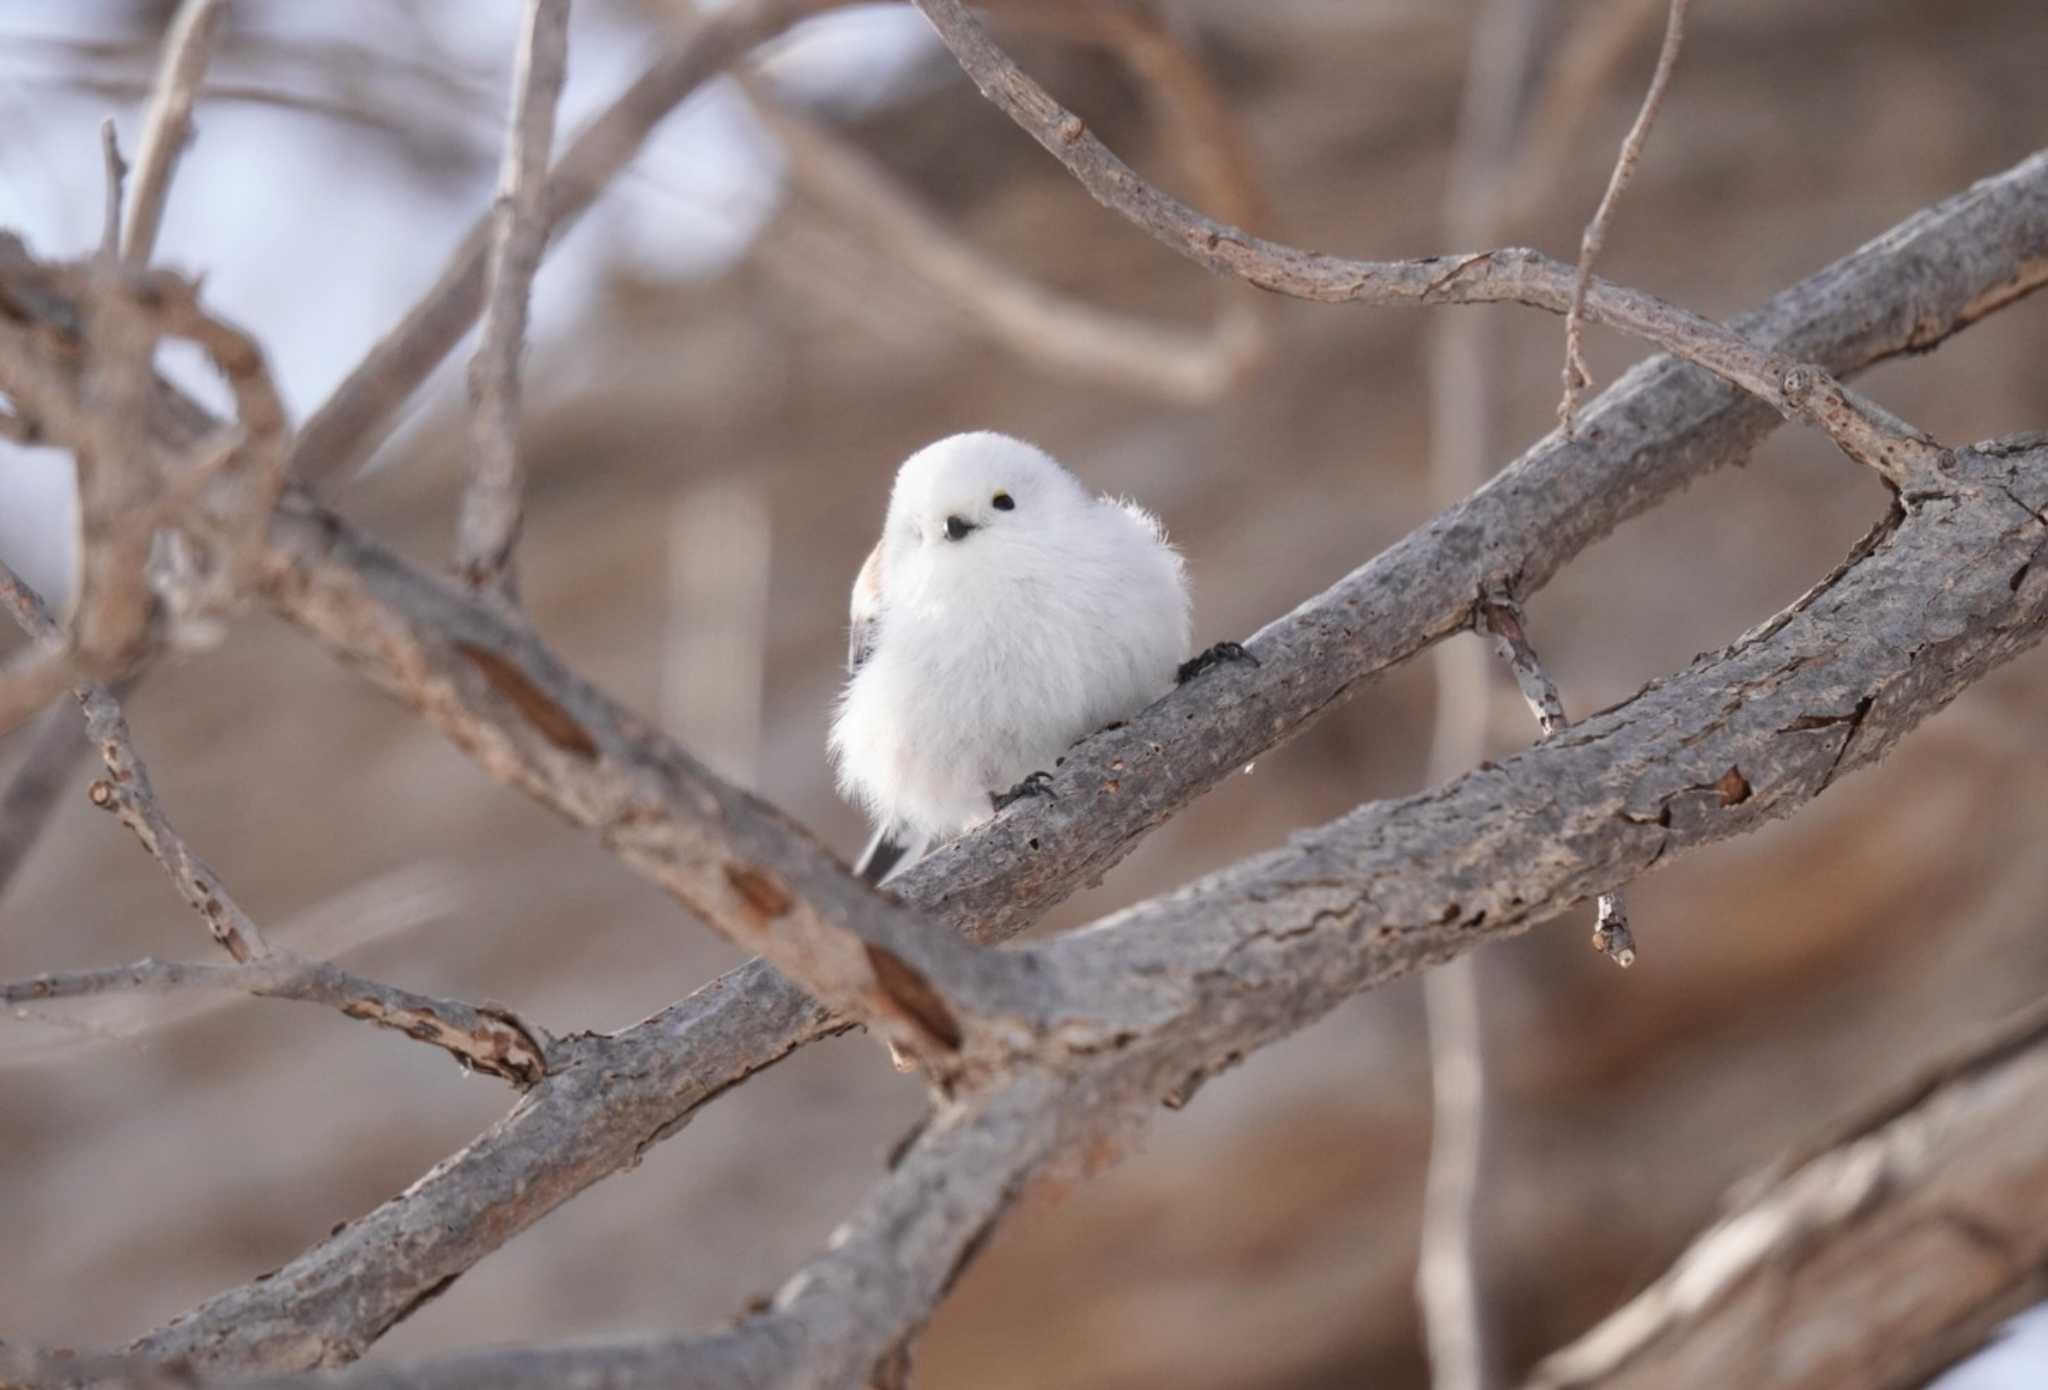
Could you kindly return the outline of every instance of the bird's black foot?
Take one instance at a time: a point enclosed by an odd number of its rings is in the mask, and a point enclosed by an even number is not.
[[[1261,663],[1240,644],[1233,641],[1224,641],[1216,644],[1180,665],[1177,672],[1177,683],[1184,683],[1214,667],[1226,662],[1244,662],[1256,667]]]
[[[1006,792],[991,793],[990,797],[994,810],[1000,812],[1016,801],[1030,797],[1042,797],[1056,800],[1056,793],[1051,789],[1052,773],[1036,770]]]

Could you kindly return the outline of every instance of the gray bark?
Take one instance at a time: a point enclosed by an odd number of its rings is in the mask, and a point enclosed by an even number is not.
[[[1303,1010],[1531,920],[1537,903],[1559,906],[1628,876],[1670,846],[1744,829],[1825,786],[1837,755],[1853,766],[1954,692],[1927,665],[1773,668],[1792,641],[1814,641],[1808,611],[1767,640],[1722,656],[1721,678],[1759,681],[1773,718],[1840,720],[1858,707],[1852,677],[1880,678],[1862,725],[1756,726],[1687,676],[1633,702],[1627,730],[1596,720],[1519,759],[1412,802],[1363,810],[1319,837],[1315,866],[1362,847],[1383,873],[1403,835],[1423,836],[1449,864],[1368,904],[1350,888],[1314,887],[1299,850],[1248,869],[1289,890],[1283,914],[1313,922],[1318,902],[1352,915],[1342,931],[1250,936],[1229,964],[1250,994],[1226,998],[1208,1023],[1187,1013],[1216,1001],[1163,982],[1135,1000],[1158,1029],[1188,1042],[1143,1055],[1141,1091],[1183,1082],[1279,1024],[1288,989],[1310,989]],[[1695,368],[1659,358],[1634,370],[1587,411],[1578,442],[1547,439],[1490,485],[1252,639],[1263,666],[1214,673],[1122,728],[1081,744],[1058,775],[1059,799],[1019,809],[904,875],[903,898],[981,940],[1003,939],[1115,863],[1144,832],[1383,670],[1465,624],[1482,589],[1534,591],[1577,552],[1710,469],[1743,458],[1776,416]],[[262,1281],[222,1294],[134,1346],[147,1357],[187,1356],[198,1366],[306,1367],[344,1362],[492,1248],[681,1125],[707,1099],[832,1027],[830,1015],[757,961],[624,1034],[564,1043],[549,1076],[502,1121],[404,1193]],[[2048,279],[2048,156],[2039,156],[1909,221],[1735,324],[1747,338],[1839,371],[1928,346]],[[423,684],[413,697],[458,702],[505,738],[485,751],[523,779],[536,759],[570,758],[469,680]],[[1177,910],[1174,900],[1144,909],[1131,933],[1091,933],[1042,954],[1047,963],[1093,967],[1103,950],[1148,952],[1164,943]],[[2012,608],[1949,615],[2019,626],[1929,640],[1926,661],[1953,654],[1967,676],[2038,632]],[[2026,528],[1982,498],[1961,509],[1974,543],[2003,562],[2021,550]],[[1688,711],[1729,763],[1709,768],[1689,749],[1670,770],[1644,767],[1644,749],[1668,748]],[[397,565],[384,571],[379,602],[416,610],[397,621],[409,629],[440,590]],[[1867,563],[1895,565],[1957,504],[1928,502]],[[1874,613],[1842,612],[1871,643],[1911,617],[1886,598]],[[1544,851],[1496,880],[1463,863],[1459,833],[1494,867],[1536,845]],[[518,668],[568,709],[583,703],[557,666]],[[1717,809],[1719,778],[1740,763],[1755,801]],[[1493,823],[1505,796],[1536,799],[1530,824]],[[1541,826],[1569,837],[1563,857],[1553,864]],[[305,516],[283,523],[288,556],[293,529],[327,524]],[[1215,961],[1231,944],[1216,936],[1200,946]],[[1673,703],[1678,686],[1702,707]],[[1617,821],[1617,806],[1650,822]],[[1455,900],[1453,921],[1430,923]]]

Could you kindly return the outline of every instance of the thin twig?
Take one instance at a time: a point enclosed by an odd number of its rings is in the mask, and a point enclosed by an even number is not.
[[[1218,273],[1234,275],[1273,292],[1320,302],[1397,305],[1515,302],[1566,313],[1578,282],[1574,268],[1531,250],[1516,248],[1394,262],[1364,261],[1310,252],[1216,222],[1145,181],[1096,137],[1081,117],[1058,103],[999,49],[960,0],[915,0],[982,92],[1061,162],[1095,198],[1183,256]],[[1890,418],[1812,365],[1759,349],[1720,324],[1646,294],[1594,278],[1585,289],[1585,315],[1642,338],[1826,432],[1849,457],[1876,470],[1901,491],[1936,477],[1945,454],[1940,445],[1918,430],[1886,423]]]
[[[470,370],[472,459],[470,480],[461,502],[457,547],[457,569],[471,588],[516,598],[512,556],[521,529],[524,485],[518,442],[521,401],[520,368],[525,344],[532,283],[547,241],[545,182],[567,59],[569,0],[527,0],[515,65],[514,90],[491,229],[482,333]]]
[[[256,996],[316,1002],[447,1051],[467,1067],[506,1079],[524,1087],[538,1083],[547,1072],[546,1035],[502,1009],[428,996],[372,980],[328,962],[307,959],[287,951],[275,951],[254,960],[228,965],[148,959],[115,968],[52,973],[0,984],[0,1006],[30,1006],[116,993],[161,994],[189,988],[235,990]]]
[[[1669,0],[1613,0],[1597,7],[1574,7],[1573,23],[1558,43],[1541,90],[1527,114],[1503,205],[1518,215],[1549,204],[1556,194],[1557,172],[1565,166],[1567,154],[1578,144],[1580,129],[1604,91],[1611,73],[1632,49],[1637,35],[1665,6]]]
[[[1589,284],[1619,197],[1632,177],[1670,81],[1683,40],[1685,18],[1691,0],[1670,0],[1666,31],[1649,88],[1635,120],[1624,141],[1604,193],[1594,215],[1584,230],[1571,302],[1566,321],[1566,359],[1563,374],[1563,395],[1559,408],[1560,424],[1567,438],[1572,437],[1578,392],[1592,382],[1582,357],[1582,323]]]
[[[1527,638],[1518,604],[1505,591],[1490,594],[1477,606],[1480,625],[1492,636],[1497,653],[1509,666],[1540,731],[1539,742],[1550,738],[1568,724],[1560,694]],[[1599,896],[1592,945],[1624,970],[1636,963],[1636,950],[1623,897],[1618,889]]]
[[[112,117],[102,120],[100,131],[106,182],[104,220],[100,253],[102,263],[111,266],[119,257],[120,235],[123,207],[124,185],[128,167],[119,150],[117,129]]]
[[[192,133],[192,110],[210,55],[212,41],[224,11],[223,0],[184,0],[168,29],[155,90],[137,154],[135,181],[122,240],[124,261],[133,266],[145,265],[153,254],[176,165]]]
[[[88,740],[100,751],[110,777],[95,782],[88,792],[94,804],[115,812],[166,870],[189,904],[204,917],[215,940],[240,963],[269,953],[259,929],[221,887],[213,870],[197,858],[169,824],[157,802],[146,766],[134,747],[119,701],[105,687],[87,684],[75,692],[85,715]],[[19,626],[44,645],[61,641],[61,632],[39,595],[0,561],[0,593]]]
[[[547,1071],[543,1036],[506,1014],[378,984],[324,962],[310,961],[271,947],[210,866],[193,852],[163,814],[145,765],[136,750],[118,698],[105,687],[88,685],[75,692],[85,715],[86,740],[99,750],[109,774],[88,789],[92,803],[116,814],[167,872],[183,897],[206,921],[213,937],[240,965],[261,967],[246,976],[209,974],[206,967],[147,962],[126,971],[131,983],[121,986],[108,971],[69,977],[81,982],[99,980],[98,986],[27,983],[37,1000],[122,988],[170,988],[186,981],[244,988],[255,993],[316,1000],[443,1048],[480,1070],[530,1086]],[[61,641],[61,633],[38,594],[0,561],[0,594],[19,624],[41,644]],[[0,991],[0,1002],[22,1002]]]

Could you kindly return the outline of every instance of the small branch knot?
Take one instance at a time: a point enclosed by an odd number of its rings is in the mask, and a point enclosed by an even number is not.
[[[1804,365],[1795,365],[1784,372],[1780,379],[1780,390],[1788,405],[1795,407],[1802,406],[1816,385],[1817,374],[1812,368]]]

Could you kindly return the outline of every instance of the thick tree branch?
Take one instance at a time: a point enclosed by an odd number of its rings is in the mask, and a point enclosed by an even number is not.
[[[293,446],[289,471],[293,478],[316,487],[333,481],[352,469],[377,441],[397,410],[470,329],[483,307],[491,214],[484,215],[454,250],[439,277],[390,334],[380,341],[304,425]],[[615,101],[576,137],[548,177],[544,198],[546,237],[557,240],[624,168],[659,122],[704,82],[750,49],[806,16],[828,9],[845,0],[741,0],[695,19]]]
[[[1028,1072],[986,1098],[951,1107],[935,1118],[895,1168],[833,1236],[831,1248],[783,1285],[770,1307],[727,1331],[706,1336],[583,1348],[494,1351],[405,1367],[366,1366],[322,1382],[352,1390],[475,1387],[545,1390],[571,1383],[604,1385],[609,1390],[748,1390],[768,1386],[844,1387],[885,1383],[870,1378],[918,1330],[1032,1175],[1072,1137],[1062,1131],[1083,1112],[1086,1099],[1044,1073]],[[245,1390],[303,1385],[303,1377],[251,1382]]]
[[[1004,939],[1117,862],[1148,829],[1342,699],[1363,680],[1470,623],[1475,595],[1508,579],[1532,594],[1575,554],[1708,471],[1746,457],[1778,417],[1695,368],[1665,358],[1638,366],[1592,404],[1579,441],[1545,440],[1478,494],[1431,522],[1255,638],[1263,666],[1227,669],[1074,750],[1056,779],[1060,799],[1017,808],[899,879],[903,897],[984,940]],[[504,1119],[416,1184],[264,1279],[223,1293],[133,1347],[141,1356],[189,1358],[196,1366],[312,1367],[351,1360],[428,1296],[534,1221],[682,1127],[708,1099],[842,1024],[758,959],[621,1035],[564,1041],[548,1078]],[[2048,282],[2048,155],[2042,155],[1916,216],[1735,323],[1747,338],[1848,371],[1898,353],[1930,349],[1951,333]]]
[[[1278,293],[1323,302],[1420,305],[1514,302],[1566,313],[1573,303],[1579,282],[1573,268],[1531,250],[1515,248],[1394,262],[1373,262],[1330,256],[1272,242],[1215,221],[1148,184],[997,47],[960,0],[915,0],[982,93],[1065,165],[1096,199],[1195,263]],[[1931,439],[1896,422],[1812,365],[1752,346],[1737,332],[1646,294],[1594,279],[1584,290],[1588,316],[1656,344],[1828,433],[1850,458],[1876,469],[1898,488],[1932,475],[1942,451]]]
[[[1048,1021],[1039,1050],[1115,1047],[1122,1038],[1155,1039],[1177,1063],[1206,1050],[1216,1066],[1354,993],[1458,956],[1480,941],[1517,933],[1680,852],[1755,829],[1824,792],[1841,774],[1871,762],[1975,680],[2040,641],[2048,614],[2048,435],[1957,451],[1942,490],[1887,518],[1830,579],[1740,642],[1547,741],[1426,794],[1364,807],[1273,851],[1035,951],[1063,985],[1063,1018]],[[1184,1088],[1204,1070],[1160,1076],[1161,1088]]]
[[[162,62],[137,154],[136,171],[122,242],[122,259],[137,268],[148,263],[152,257],[176,165],[192,135],[192,112],[211,52],[213,38],[225,9],[224,0],[185,0],[172,20],[165,41]]]
[[[514,67],[514,91],[490,236],[481,340],[471,366],[471,476],[461,504],[457,549],[457,568],[472,588],[511,595],[516,592],[510,558],[521,528],[524,482],[518,451],[521,359],[525,344],[531,286],[546,244],[544,183],[554,136],[555,115],[566,72],[569,0],[528,0]]]
[[[1576,1342],[1541,1363],[1527,1390],[1683,1390],[1739,1384],[1755,1390],[1907,1390],[1977,1345],[1999,1323],[2048,1291],[2048,1015],[2038,1009],[1972,1052],[1925,1077],[1813,1154],[1758,1187],[1689,1248],[1661,1279]]]
[[[1027,953],[1041,1000],[1036,1036],[1018,1039],[1014,1070],[977,1116],[1007,1115],[1003,1126],[947,1127],[913,1151],[925,1160],[884,1181],[834,1248],[783,1290],[782,1310],[805,1309],[793,1326],[690,1343],[499,1354],[413,1368],[379,1367],[351,1380],[388,1387],[525,1384],[587,1376],[606,1385],[842,1384],[925,1320],[959,1263],[1020,1183],[1071,1142],[1172,1092],[1182,1094],[1256,1047],[1301,1027],[1348,995],[1454,957],[1481,941],[1518,932],[1586,896],[1600,880],[1634,875],[1663,857],[1755,828],[1824,792],[1841,772],[1871,761],[1969,684],[2041,640],[2048,619],[2048,435],[1957,452],[1945,491],[1889,518],[1830,579],[1763,628],[1717,656],[1532,749],[1425,795],[1369,805],[1264,856]],[[946,1137],[983,1135],[969,1153],[937,1158]],[[1066,1108],[1088,1117],[1079,1133],[1060,1132]]]
[[[272,951],[258,958],[230,966],[147,959],[119,968],[52,973],[0,984],[0,1006],[43,1004],[115,993],[162,993],[191,988],[235,990],[262,997],[317,1002],[447,1051],[465,1066],[527,1086],[539,1081],[547,1069],[544,1037],[501,1008],[478,1007],[383,984],[324,961],[310,960],[285,951]]]

